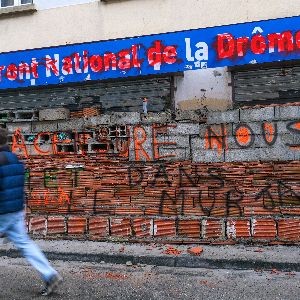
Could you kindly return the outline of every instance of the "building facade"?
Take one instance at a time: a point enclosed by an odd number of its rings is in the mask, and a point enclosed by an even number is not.
[[[248,1],[242,4],[235,1],[229,1],[225,3],[190,0],[183,7],[181,0],[173,1],[134,0],[122,1],[37,1],[32,4],[27,4],[32,1],[3,1],[3,6],[14,3],[15,7],[10,6],[3,8],[0,23],[2,27],[1,36],[2,43],[1,52],[8,52],[47,47],[134,37],[179,31],[272,19],[292,17],[299,8],[297,3],[283,4],[279,1],[272,4],[272,9],[267,2],[257,5],[257,1]],[[232,73],[226,67],[218,69],[211,68],[206,70],[190,71],[186,70],[177,76],[173,74],[174,84],[172,99],[176,107],[184,109],[196,109],[204,107],[224,110],[232,106],[234,98],[239,102],[241,97],[256,101],[269,99],[267,95],[260,95],[264,92],[263,88],[258,89],[252,96],[247,95],[251,89],[251,83],[256,84],[254,73],[262,80],[271,72],[262,70],[258,73],[254,71],[247,74],[250,83],[249,87],[240,86],[238,78],[246,74],[237,72],[232,80]],[[268,80],[265,85],[267,87],[273,85],[271,99],[295,96],[297,93],[294,86],[287,88],[292,91],[286,96],[284,91],[280,90],[276,91],[276,83],[272,85],[272,80],[278,76],[283,77],[281,67],[285,67],[283,72],[291,74],[291,68],[280,65],[275,65],[272,73],[273,79]],[[236,80],[236,89],[232,90],[233,80]],[[295,74],[292,79],[299,80]]]
[[[27,168],[27,200],[28,230],[35,235],[44,236],[95,239],[146,240],[207,243],[233,242],[298,243],[300,239],[300,174],[299,170],[300,98],[299,80],[300,19],[295,12],[300,11],[300,3],[276,1],[259,3],[255,0],[245,1],[230,0],[225,2],[200,0],[173,0],[80,0],[50,1],[2,0],[0,12],[1,43],[0,64],[0,122],[10,132],[12,150],[25,160]]]

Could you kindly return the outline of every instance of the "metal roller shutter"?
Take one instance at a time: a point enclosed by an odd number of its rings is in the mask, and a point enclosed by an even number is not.
[[[101,82],[90,84],[71,86],[63,86],[40,89],[15,91],[7,90],[0,92],[0,110],[25,109],[45,108],[66,106],[72,110],[84,107],[89,107],[95,105],[100,106],[103,113],[114,111],[121,111],[125,112],[136,111],[142,111],[142,97],[148,97],[148,110],[154,112],[164,111],[166,109],[171,108],[171,95],[172,77],[163,77],[161,78],[139,79],[127,81],[109,82]]]
[[[300,63],[294,65],[284,66],[268,67],[244,70],[232,70],[233,82],[233,97],[235,106],[249,105],[264,104],[293,102],[300,101]]]

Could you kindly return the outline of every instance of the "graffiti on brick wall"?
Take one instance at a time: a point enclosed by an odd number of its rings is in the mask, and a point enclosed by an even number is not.
[[[35,155],[44,156],[57,155],[61,156],[74,154],[78,154],[85,156],[89,153],[114,153],[120,156],[128,156],[129,142],[130,139],[128,129],[129,131],[129,126],[100,126],[93,130],[87,130],[82,132],[74,131],[47,132],[31,133],[22,133],[20,129],[17,129],[12,136],[12,151],[23,157],[28,158]]]
[[[272,210],[276,207],[281,207],[295,205],[300,205],[299,184],[296,183],[297,192],[293,187],[279,179],[277,180],[268,180],[264,183],[268,185],[261,188],[253,187],[253,190],[247,191],[247,188],[242,185],[238,185],[232,180],[226,179],[226,170],[219,168],[207,168],[207,173],[199,172],[197,164],[195,167],[194,174],[189,174],[184,168],[180,167],[176,170],[178,173],[178,181],[174,191],[172,180],[172,176],[169,176],[165,165],[160,165],[159,169],[154,175],[154,179],[150,183],[150,187],[156,188],[163,185],[168,188],[161,190],[161,200],[159,206],[159,214],[163,215],[165,211],[169,214],[185,215],[185,208],[196,210],[206,216],[211,216],[213,210],[217,209],[222,216],[236,215],[241,216],[245,215],[243,209],[249,200],[252,199],[251,205],[259,205],[268,210]],[[144,177],[142,173],[137,170],[140,174],[139,178],[136,184],[139,185],[143,183]],[[131,168],[129,171],[129,177],[131,180]],[[132,187],[132,182],[130,179],[130,184]]]
[[[253,147],[256,141],[261,141],[264,146],[275,146],[279,135],[278,126],[276,122],[263,122],[260,124],[260,128],[259,132],[255,132],[252,126],[257,128],[257,126],[245,123],[240,123],[233,127],[233,133],[229,132],[225,124],[207,126],[205,136],[205,149],[216,149],[220,155],[224,151],[230,150],[229,139],[232,135],[234,141],[233,145],[243,149],[247,149]],[[285,128],[288,134],[292,137],[300,135],[300,120],[295,120],[291,121],[285,123]],[[300,150],[300,143],[286,142],[285,145],[288,149],[295,150]]]
[[[30,211],[51,213],[117,215],[124,216],[128,215],[147,216],[159,215],[166,216],[197,216],[216,217],[233,216],[240,217],[258,213],[273,214],[280,214],[286,211],[300,211],[299,161],[286,162],[216,163],[196,163],[192,158],[191,152],[199,151],[201,156],[205,150],[220,153],[238,148],[242,151],[257,147],[270,148],[284,145],[290,151],[298,151],[300,147],[300,120],[295,120],[283,121],[239,123],[212,125],[185,124],[117,125],[98,125],[87,127],[81,131],[70,130],[34,132],[24,132],[17,128],[11,137],[12,150],[26,160],[27,170],[27,206]],[[176,150],[182,146],[188,154],[182,159]],[[202,146],[193,148],[193,137]]]
[[[266,170],[258,164],[249,164],[247,172],[244,164],[228,165],[228,169],[221,167],[212,167],[207,164],[173,163],[150,165],[146,163],[138,165],[133,165],[119,162],[109,163],[85,161],[86,165],[70,163],[66,162],[65,169],[43,167],[39,165],[48,163],[42,158],[37,166],[33,164],[27,173],[27,206],[33,212],[88,213],[106,215],[139,215],[148,216],[155,215],[178,216],[213,216],[217,217],[230,216],[245,216],[253,210],[253,214],[261,212],[268,214],[280,213],[280,209],[286,208],[295,209],[300,207],[300,191],[298,165],[290,168],[290,174],[286,180],[282,178],[281,174],[275,175],[266,174]],[[275,166],[266,164],[267,172]],[[278,163],[278,169],[285,167]],[[58,165],[62,163],[57,160]]]
[[[280,180],[276,180],[267,183],[269,184],[257,192],[254,193],[254,201],[250,203],[252,207],[261,206],[265,209],[271,212],[277,207],[287,207],[300,205],[300,195],[294,191],[292,187]],[[228,189],[224,192],[220,194],[220,197],[223,201],[224,216],[230,216],[234,215],[239,216],[244,216],[245,201],[247,201],[247,197],[252,196],[239,187],[235,186]],[[222,209],[222,206],[218,206],[217,199],[217,194],[218,188],[214,188],[208,187],[207,192],[207,199],[202,190],[199,190],[197,196],[193,198],[193,206],[196,207],[198,206],[206,216],[211,216],[214,209],[218,208],[218,207]],[[183,197],[183,201],[185,200],[184,196],[184,192],[182,192]],[[210,200],[210,205],[206,202]],[[182,210],[182,215],[184,215],[184,210]],[[184,209],[183,205],[182,209]],[[163,212],[163,205],[162,210]]]
[[[115,154],[120,157],[129,157],[130,142],[135,147],[133,148],[135,160],[157,160],[169,157],[175,157],[176,155],[171,153],[165,155],[161,155],[159,149],[165,145],[171,145],[176,146],[176,142],[168,141],[160,141],[157,136],[162,135],[166,136],[169,128],[174,128],[177,126],[172,124],[161,125],[153,124],[151,127],[151,137],[148,136],[145,128],[142,125],[132,126],[132,136],[130,130],[130,126],[97,126],[97,128],[80,132],[76,131],[71,131],[28,133],[22,133],[21,129],[16,129],[12,136],[12,151],[26,158],[37,155],[43,156],[58,155],[62,156],[64,155],[79,154],[83,156],[95,153],[100,154]],[[145,144],[150,141],[153,154],[151,156]]]
[[[37,155],[43,156],[56,155],[64,156],[65,155],[78,154],[84,156],[95,153],[99,155],[113,154],[119,157],[129,158],[131,150],[133,153],[132,160],[141,161],[152,161],[170,159],[178,159],[175,153],[172,149],[176,148],[177,142],[172,140],[176,135],[170,135],[169,131],[177,127],[177,124],[153,124],[148,127],[140,125],[130,126],[126,125],[122,126],[100,126],[80,132],[76,131],[45,132],[33,133],[23,133],[21,129],[17,129],[12,136],[12,150],[18,154],[26,158]],[[260,144],[259,147],[276,147],[277,144],[283,142],[279,138],[283,133],[279,131],[277,122],[263,122],[259,124],[259,129],[257,132],[257,125],[242,123],[233,126],[232,132],[229,132],[228,125],[224,124],[206,126],[205,136],[197,135],[204,140],[204,149],[217,151],[219,154],[232,148],[247,149],[256,147],[256,144]],[[288,150],[296,151],[300,149],[300,120],[294,120],[283,123],[285,134],[288,138],[283,144]],[[161,154],[162,149],[168,150],[168,153]],[[188,140],[186,148],[190,147]],[[177,132],[177,136],[181,135]]]

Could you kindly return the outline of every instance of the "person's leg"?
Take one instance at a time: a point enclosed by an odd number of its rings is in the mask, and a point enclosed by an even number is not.
[[[5,233],[6,230],[9,225],[9,223],[5,214],[0,214],[0,244],[2,244],[3,245],[8,243],[8,241],[7,237]]]
[[[19,213],[10,214],[10,224],[8,228],[6,228],[5,232],[7,236],[15,245],[22,253],[23,255],[34,268],[40,273],[42,277],[45,282],[49,282],[54,276],[58,274],[56,270],[52,268],[50,264],[45,256],[39,248],[29,237],[26,230],[24,220],[24,216],[23,212],[17,212]]]

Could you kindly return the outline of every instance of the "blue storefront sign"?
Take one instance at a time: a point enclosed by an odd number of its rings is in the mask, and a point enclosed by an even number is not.
[[[294,17],[207,28],[129,38],[36,49],[4,53],[0,54],[0,89],[17,88],[97,80],[156,74],[160,74],[226,66],[232,66],[298,59],[300,58],[300,16]]]

